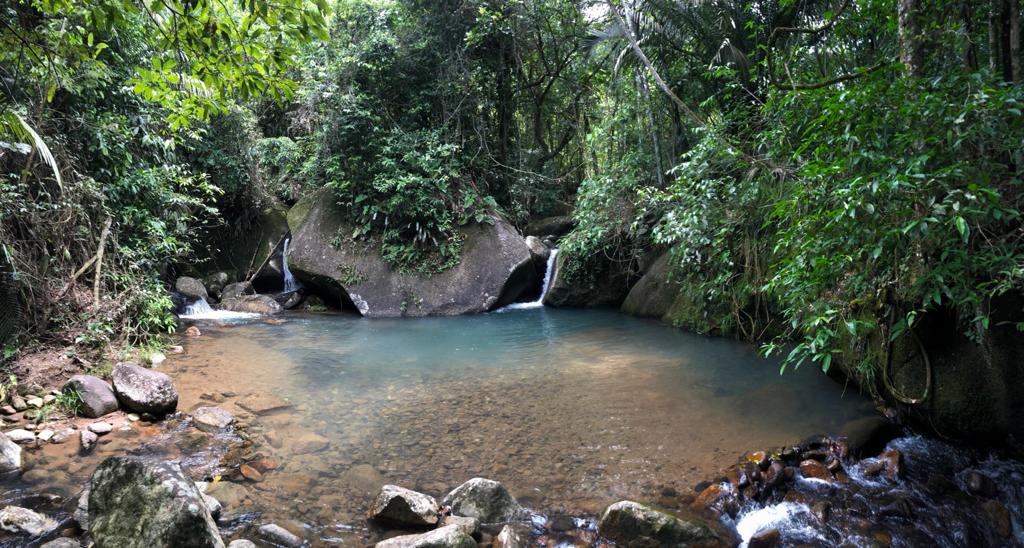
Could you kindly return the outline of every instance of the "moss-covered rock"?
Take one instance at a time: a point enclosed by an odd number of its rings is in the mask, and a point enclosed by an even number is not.
[[[632,278],[628,272],[620,266],[600,257],[581,258],[575,257],[569,249],[560,249],[555,264],[555,271],[544,299],[544,304],[555,307],[589,307],[620,306],[629,291]]]
[[[735,536],[724,528],[704,521],[695,517],[684,518],[631,501],[620,501],[606,508],[599,519],[599,533],[603,537],[614,542],[619,546],[634,547],[676,546],[734,546],[739,543]]]

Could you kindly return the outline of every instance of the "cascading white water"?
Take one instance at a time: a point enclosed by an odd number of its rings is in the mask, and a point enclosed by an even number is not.
[[[282,253],[282,268],[284,285],[283,292],[286,293],[293,292],[299,289],[300,285],[294,277],[288,266],[288,255],[290,238],[284,240],[284,243]]]
[[[543,300],[548,292],[550,284],[554,274],[556,258],[559,250],[556,248],[551,250],[546,265],[546,269],[541,292],[539,297],[536,301],[523,303],[515,303],[501,308],[496,312],[501,312],[511,310],[516,310],[540,308],[544,306]]]
[[[200,299],[188,306],[180,317],[183,319],[198,320],[232,320],[249,319],[261,316],[255,313],[237,312],[213,309],[205,299]]]

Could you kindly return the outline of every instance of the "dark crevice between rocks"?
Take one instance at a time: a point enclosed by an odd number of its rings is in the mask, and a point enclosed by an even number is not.
[[[359,309],[354,303],[345,288],[329,277],[315,275],[299,270],[292,270],[293,275],[302,283],[307,302],[314,296],[319,297],[330,311],[337,311],[362,315]]]

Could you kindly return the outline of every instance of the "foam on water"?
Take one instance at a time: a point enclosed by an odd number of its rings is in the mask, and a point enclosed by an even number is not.
[[[753,509],[741,515],[736,525],[736,529],[742,540],[741,547],[746,547],[753,536],[760,531],[775,528],[788,540],[799,539],[806,541],[818,539],[825,540],[808,522],[813,516],[809,507],[803,504],[791,502],[782,502],[777,504]]]
[[[211,307],[205,299],[201,299],[188,306],[180,317],[183,319],[196,320],[212,320],[227,321],[252,319],[260,317],[260,314],[243,312],[237,312],[222,310],[216,310]]]

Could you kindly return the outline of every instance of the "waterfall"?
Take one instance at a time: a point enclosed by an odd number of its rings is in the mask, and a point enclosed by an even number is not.
[[[532,302],[520,303],[515,303],[501,308],[496,312],[501,312],[509,310],[516,310],[540,308],[544,306],[543,302],[545,297],[548,292],[550,284],[554,274],[556,258],[559,250],[556,248],[551,250],[547,260],[545,274],[540,295],[538,299]]]
[[[286,238],[283,245],[282,256],[282,261],[281,259],[284,285],[283,292],[286,293],[294,292],[300,288],[300,284],[295,279],[288,266],[288,255],[290,238]]]
[[[214,310],[205,299],[200,299],[186,307],[184,313],[179,316],[183,319],[196,320],[231,320],[255,318],[260,316],[260,314],[244,312],[236,312],[224,310]]]

